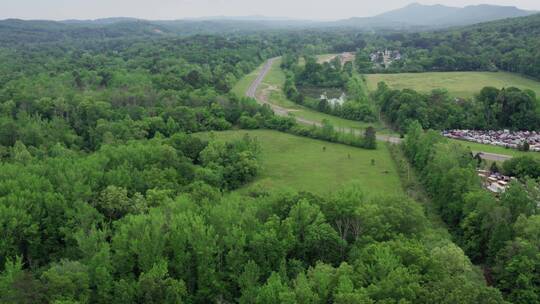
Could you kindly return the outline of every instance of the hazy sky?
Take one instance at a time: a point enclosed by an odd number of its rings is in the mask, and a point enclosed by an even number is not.
[[[189,17],[212,16],[235,16],[258,15],[303,18],[308,19],[333,19],[356,16],[371,16],[386,11],[404,6],[415,0],[291,0],[0,0],[0,19],[10,18],[33,19],[52,19],[56,20],[69,19],[90,19],[119,16],[135,17],[149,19],[177,19]],[[485,3],[501,5],[511,5],[525,9],[540,10],[540,0],[418,0],[423,4],[444,4],[454,6],[462,6]]]

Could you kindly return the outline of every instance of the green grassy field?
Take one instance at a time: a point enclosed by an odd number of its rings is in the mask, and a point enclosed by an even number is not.
[[[366,75],[369,90],[376,90],[377,84],[381,81],[385,81],[391,88],[398,89],[410,88],[423,92],[429,92],[434,89],[443,88],[447,89],[452,96],[465,98],[472,97],[480,91],[483,87],[490,86],[500,88],[513,86],[522,89],[530,89],[536,92],[540,97],[540,82],[520,76],[516,74],[504,72],[431,72],[427,73],[413,73],[391,74],[374,74]]]
[[[309,191],[320,194],[328,193],[351,181],[359,181],[367,195],[385,195],[392,194],[399,195],[403,194],[398,174],[387,148],[384,144],[380,144],[377,150],[368,150],[301,137],[275,131],[263,130],[236,130],[236,131],[213,132],[217,140],[229,140],[242,138],[246,133],[257,139],[261,146],[262,150],[261,160],[262,168],[258,178],[252,183],[242,188],[239,192],[244,192],[261,187],[271,189],[283,188],[299,191]],[[203,133],[198,135],[208,139],[210,133]],[[371,159],[375,159],[375,166],[371,165]],[[323,147],[327,148],[323,152]]]
[[[536,157],[540,157],[540,152],[527,152],[519,151],[515,149],[511,149],[498,146],[477,143],[465,141],[460,140],[450,139],[451,142],[454,142],[466,147],[468,147],[473,151],[480,151],[490,153],[513,156],[514,157],[527,155]]]
[[[286,78],[284,73],[280,67],[281,60],[276,60],[258,90],[259,94],[263,90],[268,90],[269,94],[269,99],[271,103],[287,108],[292,110],[295,116],[311,120],[320,122],[325,119],[332,123],[336,129],[345,128],[363,130],[372,125],[378,133],[385,134],[391,132],[379,122],[373,123],[367,123],[349,120],[319,112],[297,104],[287,99],[282,90],[282,86],[284,83]],[[271,87],[271,91],[267,89]]]

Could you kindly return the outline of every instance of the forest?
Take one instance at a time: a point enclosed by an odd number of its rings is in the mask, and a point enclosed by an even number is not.
[[[456,100],[443,90],[425,94],[410,89],[394,90],[382,83],[376,92],[368,92],[361,73],[369,72],[362,55],[385,44],[403,47],[406,66],[390,68],[399,71],[500,69],[538,77],[538,56],[533,47],[537,42],[538,16],[443,31],[419,33],[358,33],[349,29],[264,31],[210,35],[181,35],[141,22],[134,28],[121,23],[91,27],[35,21],[2,21],[0,34],[0,304],[151,303],[487,303],[540,303],[540,218],[538,214],[540,164],[533,158],[516,158],[502,165],[502,170],[519,178],[499,199],[483,189],[475,171],[478,164],[469,150],[448,142],[434,129],[459,128],[539,129],[538,98],[531,90],[486,87],[472,100]],[[280,56],[286,76],[283,91],[290,100],[331,115],[356,121],[377,122],[379,109],[390,125],[404,135],[404,144],[391,150],[407,159],[403,181],[417,178],[435,212],[408,194],[372,196],[364,185],[351,181],[325,194],[290,190],[257,189],[244,194],[237,191],[261,175],[261,145],[257,138],[248,136],[223,142],[215,139],[211,133],[226,130],[271,129],[327,143],[337,143],[377,152],[381,144],[373,126],[359,132],[340,132],[328,119],[313,127],[298,122],[293,115],[279,117],[268,104],[231,93],[232,86],[268,59]],[[331,106],[300,93],[305,86],[342,89],[350,99],[341,106]],[[318,62],[315,55],[358,50],[356,62]],[[378,171],[374,159],[363,160]]]
[[[436,131],[424,132],[420,124],[416,121],[410,124],[403,149],[413,165],[420,172],[420,178],[442,218],[446,223],[460,246],[474,262],[485,265],[488,277],[500,290],[508,295],[507,299],[514,303],[537,303],[539,299],[538,279],[540,274],[538,267],[540,262],[538,253],[540,218],[538,214],[538,202],[540,193],[534,175],[524,174],[521,181],[514,181],[507,191],[498,200],[482,188],[476,173],[476,163],[470,156],[470,152],[455,143],[450,143]],[[511,163],[505,164],[505,170],[511,170],[517,166]],[[526,160],[520,160],[524,165]]]
[[[400,72],[449,71],[492,71],[501,70],[523,74],[536,79],[540,79],[540,55],[538,51],[538,37],[540,33],[540,15],[536,14],[527,17],[502,20],[465,27],[448,29],[431,32],[409,33],[398,32],[392,33],[382,33],[365,41],[370,41],[365,48],[360,49],[356,60],[359,70],[363,72],[391,73]],[[376,69],[371,63],[369,56],[371,52],[385,49],[401,51],[403,60],[395,60],[388,69]]]
[[[290,300],[304,295],[326,301],[335,297],[386,298],[385,292],[373,291],[370,296],[364,290],[369,284],[349,284],[354,272],[346,257],[357,237],[343,231],[341,237],[330,223],[338,218],[325,219],[322,204],[335,198],[319,198],[309,194],[276,193],[262,194],[249,199],[230,197],[229,192],[253,180],[259,169],[259,144],[250,137],[226,143],[200,140],[191,133],[236,128],[271,128],[305,136],[363,146],[364,139],[339,133],[328,124],[321,128],[306,128],[289,119],[275,116],[269,108],[228,93],[235,81],[266,59],[296,45],[276,39],[270,44],[265,42],[266,34],[250,37],[197,36],[188,38],[166,38],[147,41],[139,39],[84,40],[70,39],[65,44],[37,43],[1,48],[0,105],[0,225],[3,237],[0,246],[0,303],[204,303],[215,301],[271,303],[279,301],[275,289],[287,291]],[[319,279],[329,283],[326,290],[315,290]],[[419,280],[409,297],[421,296]],[[481,281],[465,280],[475,292]],[[359,192],[350,204],[365,199]],[[374,132],[367,145],[376,146]],[[498,291],[487,289],[495,298],[500,299]],[[392,240],[391,236],[380,236],[381,241]],[[338,292],[338,270],[342,283]],[[470,268],[463,275],[474,276]],[[409,267],[398,263],[395,268]],[[354,216],[350,209],[345,216]]]
[[[417,121],[425,129],[445,130],[450,129],[499,130],[505,129],[518,130],[537,130],[540,126],[540,102],[533,90],[522,90],[512,87],[499,89],[492,87],[485,87],[472,99],[457,99],[450,96],[446,90],[434,90],[429,94],[420,93],[412,89],[395,90],[389,88],[385,83],[380,82],[376,91],[372,92],[373,99],[377,102],[389,123],[401,131],[405,131],[413,121]]]
[[[303,65],[299,64],[300,59],[297,55],[288,53],[284,55],[281,66],[286,72],[287,78],[283,87],[286,96],[291,100],[297,103],[308,107],[317,111],[351,120],[367,122],[376,122],[375,110],[368,100],[368,92],[364,81],[361,76],[354,72],[354,67],[352,62],[346,62],[343,65],[338,57],[333,58],[330,62],[318,63],[316,57],[306,55],[302,57],[305,62]],[[311,94],[311,96],[305,93],[308,88],[313,88],[316,93],[325,93],[329,90],[335,90],[342,93],[345,97],[343,104],[331,104],[326,100],[320,98],[321,94]]]

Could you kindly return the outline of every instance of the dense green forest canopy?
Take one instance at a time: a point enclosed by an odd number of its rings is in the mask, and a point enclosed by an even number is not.
[[[489,87],[483,88],[473,100],[452,98],[446,90],[435,90],[428,94],[420,93],[412,89],[392,90],[382,81],[372,96],[377,103],[389,122],[398,130],[405,131],[412,121],[417,121],[426,129],[444,130],[449,129],[473,129],[496,130],[506,129],[519,130],[536,130],[540,128],[540,102],[533,90],[522,90],[512,87],[500,89]]]
[[[236,128],[268,128],[365,148],[376,148],[375,133],[368,129],[365,138],[337,132],[326,122],[321,128],[300,126],[290,117],[276,117],[269,107],[228,93],[235,82],[269,58],[286,54],[292,56],[358,50],[389,39],[376,35],[333,30],[268,32],[247,34],[178,36],[162,34],[140,22],[140,28],[67,26],[44,22],[32,25],[20,21],[16,31],[0,25],[0,50],[0,302],[9,303],[353,303],[505,303],[504,297],[517,303],[538,303],[538,191],[526,177],[534,173],[518,171],[528,183],[515,183],[499,201],[481,190],[470,153],[449,145],[434,132],[424,133],[415,120],[435,124],[436,117],[423,120],[412,111],[400,111],[395,121],[412,126],[404,148],[462,251],[426,215],[423,206],[407,197],[368,197],[357,184],[346,185],[330,194],[320,196],[310,193],[257,191],[243,197],[233,191],[254,179],[259,172],[260,144],[250,137],[225,143],[213,140],[203,141],[191,133]],[[308,58],[306,66],[294,72],[293,83],[342,87],[353,92],[359,84],[352,65],[319,65]],[[529,92],[496,89],[485,93],[485,104],[496,104],[509,94],[529,105]],[[514,123],[514,115],[528,115],[530,106],[511,113],[490,113],[489,127]],[[486,264],[496,287],[488,287],[483,276],[463,251],[476,263]],[[380,96],[390,93],[412,103],[415,93],[384,90]],[[369,101],[358,90],[358,105]],[[429,42],[441,33],[428,33]]]
[[[269,108],[257,105],[255,101],[227,94],[235,82],[266,59],[301,44],[294,36],[262,34],[253,36],[195,36],[187,38],[167,37],[152,39],[67,39],[65,43],[34,42],[1,47],[0,118],[0,225],[3,229],[0,250],[0,303],[206,303],[211,301],[280,302],[274,292],[276,280],[290,291],[288,297],[295,297],[293,281],[305,282],[309,272],[323,271],[332,285],[318,295],[314,277],[305,290],[326,301],[338,295],[336,271],[350,249],[345,240],[327,220],[317,204],[321,199],[308,194],[272,194],[272,198],[228,198],[229,192],[252,180],[259,171],[259,144],[250,138],[227,143],[201,141],[188,133],[238,127],[255,128],[266,127],[334,141],[348,140],[328,126],[319,130],[299,127],[291,119],[275,117]],[[486,288],[470,267],[460,272],[476,298],[481,296],[475,290],[482,290],[501,300],[498,291]],[[369,284],[344,286],[350,297],[386,298],[385,293],[361,291]],[[309,52],[325,52],[327,44],[305,46]],[[407,297],[420,297],[422,288],[418,288]],[[285,210],[271,205],[283,200]],[[360,193],[354,203],[365,199]],[[425,246],[426,255],[434,248]],[[356,137],[349,144],[359,143]]]

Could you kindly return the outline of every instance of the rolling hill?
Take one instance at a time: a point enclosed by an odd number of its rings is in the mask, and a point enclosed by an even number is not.
[[[129,21],[125,20],[116,22],[86,21],[78,21],[72,20],[68,22],[62,22],[39,20],[30,20],[8,19],[6,20],[0,20],[0,44],[11,45],[29,43],[58,42],[64,41],[68,39],[84,39],[88,40],[95,39],[123,38],[130,37],[159,36],[170,31],[166,27],[143,20]]]
[[[358,26],[380,28],[415,28],[419,27],[440,28],[454,26],[460,26],[509,18],[521,17],[534,14],[537,12],[524,10],[511,6],[482,5],[468,6],[463,8],[440,5],[423,5],[416,2],[405,7],[378,15],[373,17],[363,18],[352,18],[335,22],[335,26],[344,26],[353,27]]]
[[[50,42],[61,41],[71,38],[96,39],[127,37],[143,37],[167,34],[176,35],[239,33],[272,30],[289,30],[339,28],[346,28],[362,31],[393,29],[394,30],[422,30],[439,29],[447,27],[469,25],[484,22],[532,15],[536,12],[523,10],[510,6],[478,5],[461,8],[438,5],[425,5],[414,3],[402,8],[371,17],[353,18],[335,21],[320,21],[298,20],[284,18],[259,16],[231,17],[224,16],[190,19],[168,20],[146,20],[124,17],[105,18],[93,20],[71,20],[57,21],[8,19],[0,21],[0,43],[13,44],[32,42]]]

